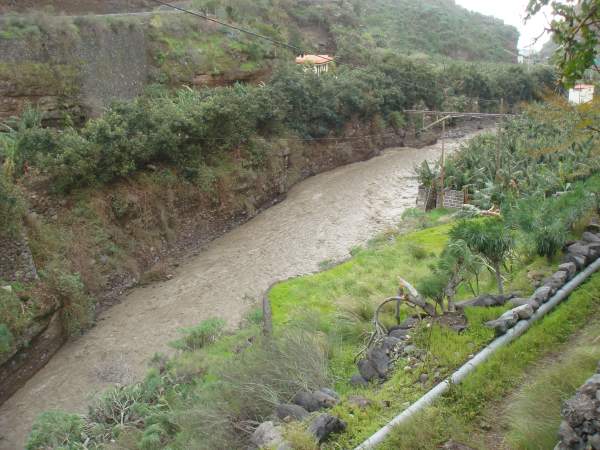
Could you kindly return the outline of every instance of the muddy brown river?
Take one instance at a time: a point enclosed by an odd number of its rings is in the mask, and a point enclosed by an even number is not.
[[[237,325],[245,313],[274,281],[318,270],[320,261],[345,259],[352,247],[365,242],[379,232],[397,224],[404,210],[414,205],[417,191],[417,182],[412,168],[424,160],[434,160],[440,157],[441,147],[440,143],[420,149],[400,148],[387,150],[371,160],[346,166],[315,176],[295,186],[284,201],[265,211],[252,220],[211,243],[206,250],[185,260],[169,281],[132,290],[121,302],[101,315],[96,326],[83,336],[68,343],[21,389],[0,408],[0,449],[11,450],[23,448],[27,435],[36,416],[46,410],[85,412],[88,399],[113,383],[130,382],[143,376],[149,360],[155,352],[168,352],[167,343],[177,338],[179,328],[194,325],[205,319],[218,316],[226,319],[231,326]],[[468,137],[446,140],[446,147],[450,152]]]

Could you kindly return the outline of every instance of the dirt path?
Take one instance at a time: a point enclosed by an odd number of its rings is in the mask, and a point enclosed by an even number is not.
[[[317,270],[320,261],[347,257],[350,248],[367,240],[375,234],[397,223],[403,211],[414,205],[418,182],[413,176],[413,167],[422,161],[439,158],[441,145],[419,149],[392,149],[372,160],[347,166],[310,178],[292,189],[287,199],[209,245],[208,249],[183,263],[173,278],[166,282],[133,290],[123,301],[103,314],[94,328],[80,338],[69,343],[19,391],[0,408],[0,449],[13,450],[22,447],[33,420],[43,410],[85,411],[87,399],[115,382],[128,382],[143,375],[147,362],[155,352],[168,352],[167,343],[177,337],[179,328],[189,326],[213,316],[225,318],[231,326],[236,326],[251,305],[274,281]],[[450,151],[458,146],[461,139],[446,141]]]
[[[520,396],[529,386],[534,385],[539,377],[551,371],[556,367],[569,362],[574,352],[584,347],[593,348],[600,352],[600,319],[594,318],[583,328],[573,335],[555,351],[551,352],[529,368],[525,376],[526,382],[518,388],[506,396],[503,401],[492,404],[487,410],[484,422],[489,425],[489,429],[481,432],[473,441],[481,442],[486,450],[512,450],[511,446],[506,441],[506,437],[510,430],[510,420],[509,413],[518,401]]]

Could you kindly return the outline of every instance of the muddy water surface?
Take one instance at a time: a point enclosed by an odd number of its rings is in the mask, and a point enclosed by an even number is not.
[[[69,342],[20,390],[0,408],[0,449],[12,450],[22,448],[32,423],[39,413],[46,410],[85,411],[87,400],[95,393],[114,383],[130,382],[142,376],[148,361],[154,353],[168,351],[167,343],[178,337],[178,328],[194,325],[209,317],[224,317],[232,327],[237,325],[247,310],[274,281],[317,270],[320,262],[345,258],[352,247],[365,242],[379,232],[397,223],[403,211],[414,205],[418,184],[413,174],[413,167],[425,160],[434,160],[440,157],[441,144],[420,149],[402,148],[386,150],[382,155],[368,161],[350,165],[310,178],[293,188],[285,201],[267,210],[252,220],[211,243],[205,251],[186,260],[174,274],[174,278],[166,282],[133,290],[120,303],[104,313],[96,326],[79,339]],[[450,152],[457,147],[464,139],[447,139],[446,146]]]

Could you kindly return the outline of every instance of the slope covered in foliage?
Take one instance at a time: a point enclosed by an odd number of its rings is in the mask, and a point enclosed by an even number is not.
[[[411,0],[342,0],[333,2],[324,0],[258,0],[195,0],[194,5],[202,11],[231,21],[245,22],[269,36],[291,41],[295,45],[304,45],[309,50],[321,50],[337,54],[347,61],[358,64],[368,61],[371,53],[389,50],[402,53],[420,53],[472,60],[486,60],[498,62],[513,62],[518,38],[518,31],[499,20],[469,11],[459,6],[452,0],[429,0],[416,2]]]

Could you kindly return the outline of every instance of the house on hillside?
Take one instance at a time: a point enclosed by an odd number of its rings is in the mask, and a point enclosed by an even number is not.
[[[318,75],[328,72],[330,64],[334,61],[334,58],[328,55],[312,55],[308,54],[296,57],[296,64],[303,65],[305,71],[312,70]]]
[[[583,104],[590,102],[594,99],[595,86],[588,84],[576,84],[573,88],[569,90],[569,102],[576,105]]]

